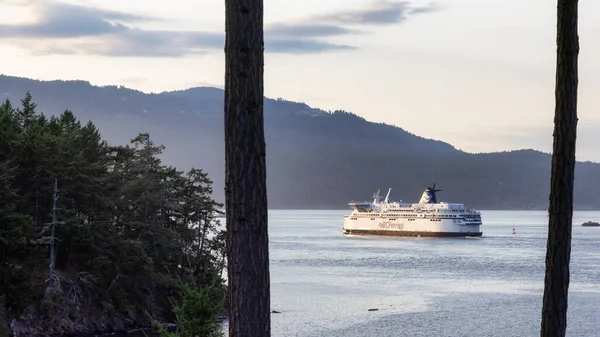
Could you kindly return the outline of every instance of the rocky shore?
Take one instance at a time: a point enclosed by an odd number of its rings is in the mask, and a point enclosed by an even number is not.
[[[149,317],[143,310],[132,308],[126,311],[118,312],[105,307],[106,303],[94,303],[88,306],[71,301],[59,303],[49,303],[43,299],[41,305],[30,305],[20,317],[15,317],[6,312],[2,295],[0,299],[0,337],[45,337],[49,336],[56,337],[71,337],[113,335],[130,335],[135,336],[136,331],[141,337],[144,331],[154,331]],[[154,317],[160,324],[169,330],[177,328],[175,323],[165,321],[159,317]],[[221,291],[223,298],[227,304],[227,285],[222,285]],[[225,309],[222,316],[223,321],[227,318],[227,310]]]

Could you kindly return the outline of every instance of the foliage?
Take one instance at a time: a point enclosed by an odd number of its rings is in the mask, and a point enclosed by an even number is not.
[[[88,329],[102,330],[148,324],[144,311],[166,320],[172,319],[171,304],[168,299],[177,289],[177,283],[183,274],[202,285],[208,274],[222,267],[224,240],[218,219],[222,205],[212,199],[212,182],[201,169],[192,169],[187,173],[162,164],[158,157],[165,147],[155,144],[148,133],[139,134],[126,146],[112,146],[103,140],[97,128],[90,122],[82,125],[71,111],[49,118],[37,111],[31,96],[28,92],[17,110],[8,99],[0,107],[0,234],[0,294],[5,296],[6,317],[16,321],[24,334],[34,334],[30,323],[39,321],[39,330],[47,333]],[[54,184],[55,178],[58,182],[58,194],[55,231],[51,230]],[[55,271],[50,272],[50,240],[55,242]]]
[[[181,283],[180,299],[178,302],[172,301],[175,320],[177,327],[176,332],[169,332],[164,328],[155,323],[160,337],[194,337],[198,336],[209,337],[219,337],[223,336],[220,328],[219,319],[223,311],[223,301],[221,297],[221,289],[217,284],[213,283],[203,285],[196,287],[187,283]]]

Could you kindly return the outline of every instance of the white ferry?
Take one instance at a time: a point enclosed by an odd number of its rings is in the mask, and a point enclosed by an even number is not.
[[[481,213],[474,209],[467,209],[463,204],[453,203],[437,202],[436,192],[442,191],[435,189],[435,184],[431,187],[427,187],[418,203],[391,202],[389,198],[391,192],[390,188],[383,202],[380,201],[379,190],[374,196],[373,202],[349,202],[352,212],[344,217],[344,234],[358,234],[396,236],[445,237],[478,237],[483,235],[480,228],[482,224]]]

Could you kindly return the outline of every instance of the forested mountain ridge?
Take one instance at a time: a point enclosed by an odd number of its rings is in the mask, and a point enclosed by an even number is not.
[[[548,204],[551,155],[532,150],[519,150],[496,153],[476,154],[465,153],[444,142],[422,138],[395,126],[369,122],[359,116],[343,111],[328,112],[300,103],[276,99],[265,99],[265,117],[269,206],[273,208],[323,208],[344,209],[348,201],[369,199],[377,189],[393,188],[392,198],[416,202],[425,186],[436,182],[443,191],[438,194],[442,201],[463,202],[470,206],[485,209],[546,209]],[[216,201],[223,201],[224,164],[223,90],[205,87],[151,94],[116,86],[98,87],[84,81],[41,81],[0,75],[0,98],[20,99],[27,90],[31,92],[41,111],[47,114],[59,114],[69,108],[82,120],[92,120],[109,143],[124,144],[133,133],[148,132],[157,143],[163,144],[169,149],[160,156],[163,161],[182,169],[201,167],[213,178]],[[579,161],[576,166],[575,209],[600,209],[600,164]]]

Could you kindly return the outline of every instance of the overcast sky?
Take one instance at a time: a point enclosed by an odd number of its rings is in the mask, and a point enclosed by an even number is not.
[[[474,152],[532,148],[550,152],[552,144],[554,97],[556,0],[469,0],[412,1],[324,0],[264,0],[266,45],[265,76],[265,96],[306,102],[310,105],[328,110],[342,109],[354,112],[370,120],[389,122],[421,136],[446,141],[463,150]],[[224,0],[82,0],[78,1],[26,0],[0,0],[0,73],[39,79],[82,79],[98,85],[120,84],[147,92],[157,92],[201,85],[222,86],[224,79]],[[580,1],[580,75],[578,160],[600,160],[600,1]]]

